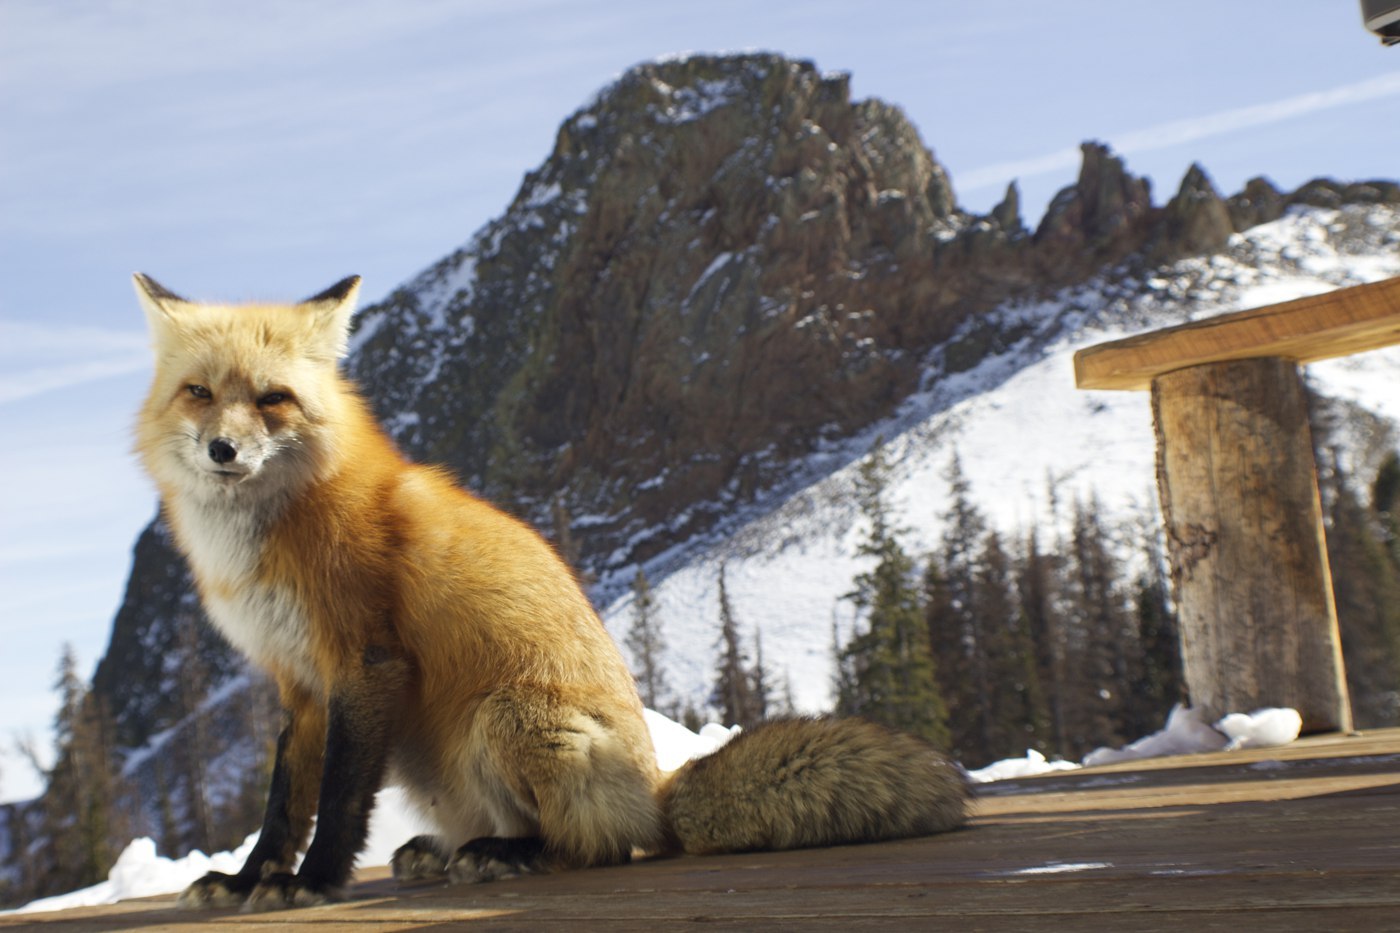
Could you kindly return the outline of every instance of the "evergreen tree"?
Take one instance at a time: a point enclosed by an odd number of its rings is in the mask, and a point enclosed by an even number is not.
[[[1016,587],[1023,619],[1033,646],[1038,681],[1042,688],[1047,720],[1042,738],[1048,748],[1062,753],[1066,748],[1065,705],[1065,623],[1057,606],[1056,593],[1060,562],[1058,556],[1041,552],[1038,529],[1033,526],[1027,535],[1024,558],[1018,564]]]
[[[752,714],[758,722],[764,719],[770,714],[772,702],[770,678],[764,663],[761,635],[761,631],[757,627],[754,634],[755,642],[755,656],[753,665],[750,670],[750,693],[752,705]]]
[[[59,696],[59,710],[55,719],[56,756],[53,766],[45,772],[46,788],[40,803],[40,826],[37,837],[47,840],[35,870],[36,896],[92,885],[105,878],[116,857],[114,840],[126,838],[126,818],[110,720],[77,672],[76,658],[71,645],[64,645],[55,686]]]
[[[988,761],[1019,754],[1041,742],[1048,718],[1036,661],[1036,651],[1026,616],[1020,607],[1012,577],[1010,562],[995,531],[986,535],[974,578],[975,610],[980,621],[977,631],[985,676],[983,754]]]
[[[181,660],[175,675],[181,723],[180,741],[171,744],[170,751],[180,775],[180,790],[185,802],[183,818],[178,820],[183,832],[180,847],[169,851],[182,852],[192,850],[211,851],[215,829],[210,806],[207,766],[217,757],[209,727],[209,713],[202,707],[213,686],[211,672],[200,656],[196,623],[191,619],[177,631]]]
[[[977,565],[979,548],[988,530],[985,519],[972,501],[970,483],[962,469],[960,457],[954,452],[945,476],[949,486],[949,506],[943,514],[944,529],[938,553],[930,558],[923,577],[924,620],[949,722],[951,752],[962,761],[982,760],[987,756],[986,730],[990,717],[991,674],[987,664],[981,618],[977,610]]]
[[[833,607],[832,618],[832,655],[834,660],[833,667],[833,693],[835,697],[834,713],[841,716],[854,716],[862,714],[863,697],[860,693],[856,672],[856,660],[855,653],[847,648],[849,639],[843,639],[837,611]]]
[[[1069,716],[1069,745],[1076,757],[1099,745],[1119,745],[1138,736],[1124,736],[1126,700],[1140,678],[1141,650],[1122,584],[1122,570],[1102,521],[1099,502],[1093,497],[1086,503],[1076,503],[1072,536],[1072,571],[1070,612],[1072,632],[1069,648],[1070,682],[1078,685]]]
[[[1125,730],[1130,735],[1144,736],[1161,727],[1173,706],[1187,699],[1182,664],[1179,621],[1169,599],[1169,583],[1158,530],[1155,526],[1144,534],[1146,545],[1146,567],[1134,584],[1134,605],[1139,643],[1142,651],[1141,680],[1130,693],[1129,713]]]
[[[725,565],[721,564],[718,577],[720,624],[720,662],[712,700],[725,724],[738,724],[746,728],[755,725],[763,717],[752,691],[752,673],[743,649],[737,623],[728,594]]]
[[[941,557],[949,591],[949,597],[956,609],[964,609],[973,603],[974,569],[980,548],[988,531],[986,519],[973,502],[971,484],[963,471],[959,455],[955,451],[944,476],[949,485],[949,507],[943,514],[944,530],[941,545]]]
[[[1400,454],[1391,450],[1381,463],[1372,486],[1372,506],[1387,553],[1393,563],[1400,567]]]
[[[965,627],[962,611],[965,605],[954,599],[953,590],[938,553],[928,556],[921,582],[921,599],[936,679],[940,686],[950,724],[950,752],[959,758],[965,745],[966,727],[972,718],[972,703],[966,689],[969,679]]]
[[[633,659],[633,674],[644,705],[653,710],[661,711],[671,703],[671,692],[665,680],[663,661],[665,649],[655,597],[644,571],[639,568],[633,582],[632,624],[623,640]]]
[[[796,705],[790,673],[784,670],[781,690],[773,701],[769,703],[768,716],[791,716],[796,714]]]
[[[43,799],[43,828],[40,833],[49,840],[46,850],[48,857],[43,873],[46,887],[70,883],[75,887],[93,884],[98,880],[95,853],[85,852],[81,822],[83,810],[83,768],[74,756],[74,745],[81,730],[82,708],[85,690],[77,671],[76,657],[71,644],[64,643],[54,685],[60,706],[54,720],[55,760],[45,776],[46,789]]]
[[[847,596],[865,618],[865,626],[845,645],[843,653],[851,668],[850,694],[841,698],[843,707],[878,722],[918,735],[946,749],[949,740],[947,714],[938,686],[928,640],[928,630],[914,581],[914,563],[900,544],[884,500],[889,468],[881,445],[877,444],[861,468],[855,493],[871,528],[858,553],[876,560],[874,568],[855,577],[855,590]]]

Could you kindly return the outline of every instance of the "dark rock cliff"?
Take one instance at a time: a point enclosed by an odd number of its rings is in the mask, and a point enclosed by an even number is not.
[[[1016,296],[1072,285],[1126,260],[1155,264],[1220,249],[1248,207],[1232,213],[1197,167],[1165,209],[1152,206],[1149,187],[1101,144],[1086,144],[1080,178],[1058,195],[1032,236],[1022,227],[1016,188],[985,218],[958,209],[949,178],[899,109],[877,101],[851,101],[847,79],[772,55],[694,58],[639,66],[562,124],[552,155],[527,177],[507,213],[463,248],[361,315],[352,371],[397,439],[415,456],[452,465],[469,485],[547,528],[566,514],[578,525],[579,560],[595,571],[648,559],[712,525],[760,490],[780,482],[790,459],[886,415],[914,388],[926,356],[970,316]],[[1283,196],[1253,210],[1265,219],[1290,201]]]

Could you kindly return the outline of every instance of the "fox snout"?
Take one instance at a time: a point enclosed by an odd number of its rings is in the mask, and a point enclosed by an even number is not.
[[[194,444],[190,451],[191,467],[223,484],[239,484],[262,473],[277,446],[265,432],[258,431],[255,425],[233,424],[228,417],[218,420],[194,436]]]
[[[208,455],[213,462],[220,465],[228,464],[237,459],[238,453],[237,447],[231,439],[224,437],[216,437],[208,444]]]

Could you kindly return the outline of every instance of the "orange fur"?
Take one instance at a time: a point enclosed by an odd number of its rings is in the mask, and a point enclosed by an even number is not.
[[[585,865],[621,861],[636,847],[656,849],[662,837],[653,796],[658,776],[641,706],[625,664],[569,569],[534,530],[462,490],[441,472],[404,461],[335,368],[350,300],[317,306],[210,306],[190,304],[138,279],[156,342],[158,369],[138,429],[138,451],[162,492],[165,513],[216,625],[279,681],[285,701],[315,706],[312,723],[324,723],[326,707],[338,692],[349,709],[388,706],[394,732],[387,762],[453,846],[478,836],[540,835],[556,864]],[[368,657],[401,659],[406,673],[386,695],[369,685]],[[314,758],[303,734],[297,754],[294,799],[305,800]],[[213,461],[208,446],[216,439],[227,440],[241,455],[225,465]],[[246,473],[224,474],[241,466],[243,450],[252,451]],[[291,836],[300,843],[302,814],[296,814]]]
[[[238,876],[209,874],[185,892],[184,904],[244,903],[256,909],[318,902],[338,895],[362,842],[374,792],[391,772],[437,826],[446,853],[472,840],[538,839],[544,864],[576,867],[624,862],[634,849],[657,851],[678,838],[666,825],[656,799],[661,779],[631,674],[570,570],[534,530],[457,487],[443,472],[406,462],[376,425],[367,407],[337,371],[359,280],[348,280],[301,304],[232,306],[191,304],[139,275],[136,288],[154,336],[157,366],[137,431],[137,450],[162,493],[164,511],[213,621],[233,643],[276,678],[287,712],[261,841]],[[452,875],[481,881],[501,872],[495,843],[474,851],[472,866]],[[294,853],[304,844],[314,809],[318,828],[296,877],[287,874]],[[702,801],[709,797],[673,785],[667,796]],[[856,841],[837,832],[792,838]],[[412,864],[432,863],[438,856],[413,853]]]

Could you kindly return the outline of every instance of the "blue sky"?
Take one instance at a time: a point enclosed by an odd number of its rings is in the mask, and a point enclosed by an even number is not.
[[[774,50],[852,75],[853,94],[901,105],[949,172],[962,206],[985,212],[1018,177],[1027,222],[1033,224],[1054,192],[1075,178],[1080,141],[1102,139],[1151,180],[1158,202],[1171,195],[1191,161],[1199,161],[1227,194],[1260,173],[1289,189],[1319,174],[1351,179],[1400,177],[1400,49],[1384,49],[1362,27],[1355,3],[1180,0],[1169,5],[1088,0],[1053,3],[867,2],[560,0],[217,2],[211,0],[5,0],[0,6],[0,426],[0,717],[0,800],[32,792],[33,776],[7,749],[17,732],[45,741],[54,706],[50,685],[62,642],[71,641],[88,673],[100,654],[129,569],[130,546],[156,505],[129,452],[130,423],[148,375],[147,343],[128,277],[138,269],[195,298],[303,298],[350,272],[361,274],[371,302],[465,241],[510,201],[524,173],[546,158],[560,121],[636,62],[685,51]]]

